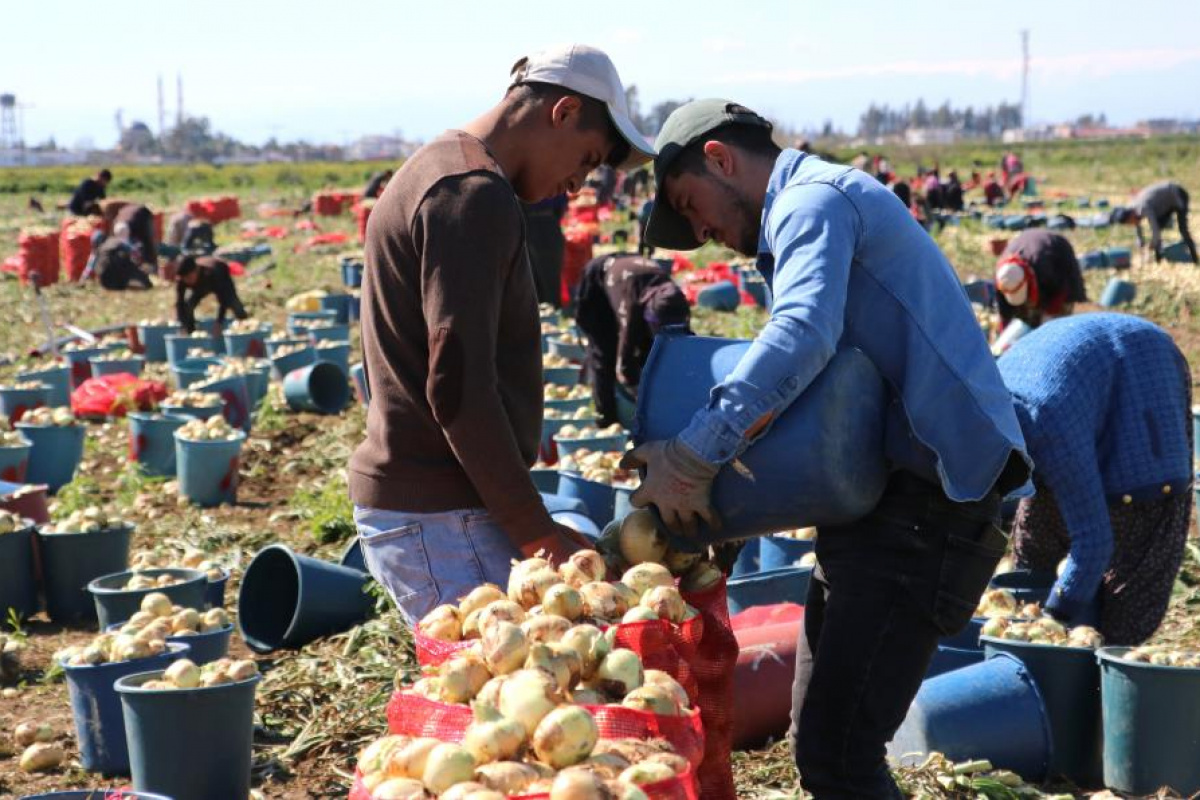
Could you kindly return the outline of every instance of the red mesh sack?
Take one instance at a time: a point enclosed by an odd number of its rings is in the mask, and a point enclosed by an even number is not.
[[[314,214],[322,216],[336,216],[340,214],[342,209],[340,199],[328,192],[318,192],[313,195],[312,202],[312,209]]]
[[[671,779],[650,784],[641,787],[650,800],[698,800],[700,795],[697,793],[694,772],[690,769],[683,774]],[[356,769],[353,783],[347,800],[372,800],[372,794],[364,785],[361,773]],[[538,794],[510,795],[508,800],[548,800],[549,794],[540,793]]]
[[[99,220],[83,219],[64,219],[60,228],[59,245],[61,267],[68,281],[75,282],[81,277],[91,254],[91,239],[94,231],[103,227]]]
[[[128,410],[150,411],[167,396],[166,386],[162,382],[140,379],[127,372],[99,377],[88,378],[71,393],[71,408],[78,417],[90,417],[124,416]]]
[[[29,283],[33,272],[38,272],[39,286],[47,286],[58,282],[59,276],[59,236],[55,233],[37,233],[21,231],[18,239],[21,268],[19,275],[22,283]]]
[[[585,706],[595,718],[601,739],[610,740],[628,738],[644,740],[661,738],[668,742],[696,768],[705,756],[705,734],[699,712],[693,710],[684,716],[668,717],[618,706],[590,706]],[[442,703],[408,692],[395,692],[389,702],[386,710],[390,734],[417,737],[429,737],[448,742],[460,743],[474,718],[469,706]]]

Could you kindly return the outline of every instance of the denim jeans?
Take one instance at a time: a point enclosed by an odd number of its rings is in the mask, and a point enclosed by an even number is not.
[[[966,626],[1007,544],[998,526],[999,495],[975,503],[953,504],[937,486],[899,472],[875,510],[866,518],[844,526],[821,528],[816,547],[818,563],[807,599],[804,628],[799,638],[789,739],[804,788],[818,798],[901,798],[885,762],[886,746],[902,722],[926,672],[940,636],[955,635]]]
[[[387,591],[409,623],[413,624],[440,603],[454,603],[482,583],[489,582],[505,587],[513,558],[520,560],[522,555],[484,509],[468,509],[431,513],[412,513],[355,507],[354,514],[365,562],[370,573]]]

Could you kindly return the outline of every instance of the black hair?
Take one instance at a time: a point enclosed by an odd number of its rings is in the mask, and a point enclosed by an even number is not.
[[[180,260],[176,272],[177,277],[184,277],[194,271],[198,265],[195,255],[185,255]]]
[[[106,168],[101,170],[98,174],[99,178],[107,181],[111,181],[113,177],[111,171]]]
[[[680,151],[668,169],[666,177],[687,173],[702,174],[705,170],[704,144],[709,141],[718,141],[729,147],[735,148],[756,157],[775,160],[781,152],[781,147],[773,140],[771,128],[735,122],[722,125],[703,135]]]
[[[607,137],[612,147],[606,163],[615,167],[623,163],[629,156],[630,146],[614,124],[604,102],[562,86],[538,82],[524,82],[510,86],[505,95],[519,105],[534,104],[554,104],[565,97],[578,97],[581,102],[580,129],[586,131],[602,130],[607,133]]]

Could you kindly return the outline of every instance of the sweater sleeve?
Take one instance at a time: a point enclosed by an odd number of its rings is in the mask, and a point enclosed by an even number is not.
[[[426,398],[454,453],[493,518],[517,546],[549,534],[553,524],[532,482],[498,388],[497,349],[502,304],[507,296],[506,286],[523,256],[522,220],[510,188],[495,177],[469,175],[442,182],[422,203],[413,224],[421,242],[422,305],[428,333],[429,365]],[[541,403],[540,394],[528,402]]]

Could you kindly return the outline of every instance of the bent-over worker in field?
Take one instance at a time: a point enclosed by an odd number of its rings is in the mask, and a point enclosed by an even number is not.
[[[1162,230],[1170,225],[1171,217],[1175,217],[1179,232],[1193,263],[1200,264],[1200,256],[1189,229],[1188,217],[1190,201],[1188,192],[1179,184],[1169,181],[1163,181],[1144,188],[1136,197],[1128,208],[1115,208],[1110,216],[1114,223],[1134,225],[1139,247],[1143,249],[1146,245],[1141,223],[1145,219],[1150,230],[1149,246],[1156,262],[1162,260]]]
[[[617,392],[624,392],[634,403],[641,374],[657,332],[666,326],[689,325],[690,307],[683,293],[664,268],[652,259],[626,254],[617,254],[595,258],[586,265],[580,286],[576,322],[587,338],[587,355],[585,370],[599,419],[597,425],[603,428],[618,422]]]
[[[129,204],[122,207],[116,214],[114,224],[114,236],[121,237],[138,247],[144,268],[152,274],[157,272],[158,245],[155,234],[153,213],[147,206],[139,204]]]
[[[85,279],[94,273],[102,287],[109,290],[148,289],[152,286],[151,279],[142,265],[143,261],[139,246],[131,242],[124,234],[124,223],[120,223],[114,232],[114,236],[104,240],[95,251],[84,274]]]
[[[195,329],[195,310],[201,301],[211,294],[216,296],[218,304],[217,327],[212,335],[220,336],[227,315],[231,313],[239,320],[249,317],[238,295],[228,263],[215,257],[188,254],[179,259],[176,275],[176,310],[179,323],[185,332],[192,333]]]
[[[839,346],[857,347],[872,360],[892,392],[884,445],[892,472],[882,499],[868,516],[852,524],[822,527],[815,547],[819,566],[812,579],[798,651],[790,737],[803,788],[819,797],[900,797],[884,760],[886,745],[905,716],[941,637],[964,629],[1007,544],[997,525],[1001,497],[1027,482],[1029,463],[1011,401],[958,279],[941,251],[892,192],[863,172],[774,144],[770,123],[745,107],[721,99],[690,102],[673,113],[656,140],[658,199],[646,233],[656,246],[690,250],[711,239],[754,257],[774,296],[770,319],[739,363],[676,439],[642,444],[624,462],[647,469],[634,505],[654,504],[671,529],[694,534],[700,520],[719,525],[708,496],[718,471],[754,443],[822,371]]]
[[[1052,319],[1071,315],[1075,303],[1088,301],[1081,270],[1070,241],[1065,237],[1047,230],[1034,228],[1024,231],[1008,243],[997,263],[995,278],[998,308],[1002,323],[1006,326],[1014,319],[1019,319],[1033,329]]]
[[[75,216],[86,216],[101,213],[99,201],[106,199],[106,190],[113,177],[111,171],[102,168],[95,176],[83,179],[74,191],[66,207]]]
[[[544,551],[557,562],[585,544],[579,536],[551,519],[529,475],[540,445],[543,395],[539,314],[519,204],[579,190],[588,173],[602,163],[642,163],[653,153],[628,116],[624,88],[610,59],[599,50],[577,44],[523,58],[513,67],[509,88],[498,104],[462,129],[448,131],[418,151],[398,170],[368,219],[361,323],[364,360],[370,391],[366,438],[350,459],[349,487],[366,565],[412,623],[440,603],[451,603],[484,581],[505,585],[512,560]]]
[[[1089,624],[1099,629],[1108,645],[1138,645],[1150,637],[1163,619],[1183,556],[1191,515],[1191,375],[1186,361],[1168,333],[1153,324],[1132,315],[1093,313],[1050,322],[1016,342],[997,364],[1012,395],[1034,465],[1035,496],[1021,500],[1012,534],[1018,567],[1052,571],[1065,556],[1066,562],[1046,604],[1046,612],[1069,625]]]

